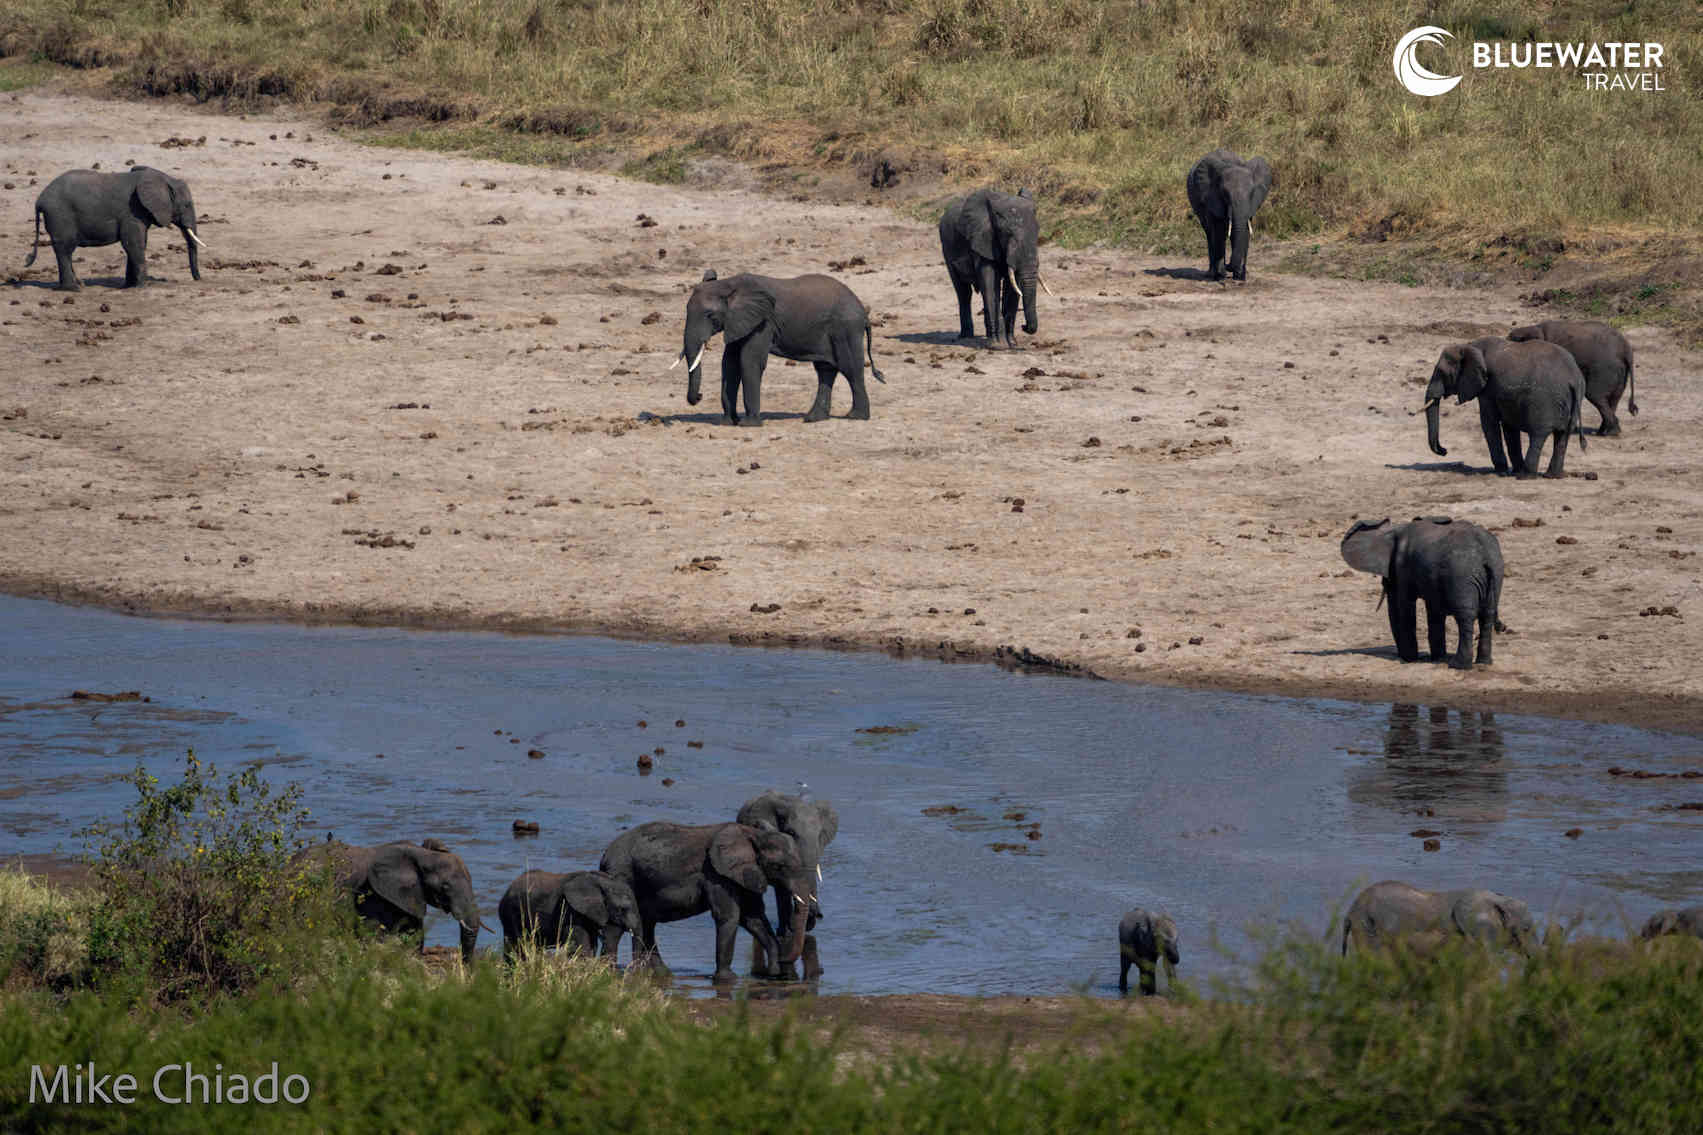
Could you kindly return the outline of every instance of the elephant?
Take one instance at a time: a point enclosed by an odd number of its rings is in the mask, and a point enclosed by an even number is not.
[[[838,816],[830,801],[810,800],[771,789],[743,803],[737,814],[736,821],[749,827],[785,833],[794,839],[805,867],[820,883],[822,876],[820,861],[822,852],[837,834]],[[822,913],[817,898],[812,898],[806,930],[813,930]],[[767,972],[769,967],[759,944],[753,954],[753,972]],[[786,913],[777,907],[776,925],[786,922]]]
[[[1399,881],[1384,881],[1365,888],[1354,901],[1344,919],[1341,950],[1346,955],[1351,936],[1361,949],[1404,942],[1427,952],[1455,935],[1490,945],[1508,945],[1526,955],[1540,942],[1526,903],[1482,888],[1429,892]]]
[[[1387,517],[1375,523],[1357,521],[1341,540],[1341,555],[1349,567],[1381,576],[1390,626],[1401,661],[1417,661],[1416,602],[1425,600],[1431,660],[1442,661],[1446,655],[1446,619],[1454,617],[1459,635],[1458,648],[1447,660],[1454,670],[1492,664],[1493,635],[1497,625],[1504,568],[1498,538],[1478,525],[1445,517],[1415,518],[1411,523],[1393,525]],[[1475,623],[1478,631],[1476,657],[1473,652]]]
[[[779,959],[770,974],[784,977],[804,950],[809,905],[815,901],[814,882],[791,836],[733,822],[694,826],[657,821],[631,828],[612,841],[602,856],[599,869],[630,885],[637,900],[641,925],[634,937],[634,961],[647,956],[652,964],[664,969],[653,933],[658,922],[677,921],[710,911],[716,928],[714,981],[733,980],[732,963],[738,927],[745,927],[768,956]],[[763,892],[773,885],[780,908],[790,911],[790,933],[784,955],[764,911]],[[620,936],[605,934],[606,952],[613,954]]]
[[[1703,939],[1703,905],[1677,910],[1669,909],[1658,912],[1647,921],[1640,932],[1640,939],[1651,940],[1661,936],[1673,934],[1686,934]]]
[[[850,288],[826,275],[807,275],[786,280],[743,273],[723,280],[710,269],[688,299],[683,350],[672,367],[688,359],[688,403],[695,406],[701,399],[701,359],[707,342],[717,331],[726,335],[722,363],[722,424],[755,427],[761,424],[761,383],[768,355],[814,364],[818,382],[816,398],[803,421],[818,422],[828,418],[835,375],[843,374],[851,388],[853,401],[847,418],[867,421],[871,412],[863,375],[865,349],[873,377],[886,383],[873,358],[872,332],[867,311]],[[739,416],[735,399],[743,387],[745,415]]]
[[[141,287],[147,282],[145,258],[149,226],[176,225],[184,236],[192,277],[200,281],[198,247],[204,246],[197,233],[197,215],[187,183],[150,167],[136,166],[121,172],[74,170],[59,175],[44,188],[34,204],[35,234],[25,268],[35,263],[43,219],[58,263],[58,291],[77,291],[82,288],[72,263],[74,249],[121,243],[126,255],[125,287]]]
[[[1120,966],[1119,991],[1128,993],[1127,976],[1132,963],[1138,968],[1141,992],[1146,996],[1157,992],[1156,964],[1163,955],[1168,978],[1172,977],[1171,968],[1180,963],[1178,930],[1175,923],[1169,916],[1162,914],[1155,915],[1142,908],[1134,908],[1124,915],[1118,927]]]
[[[975,337],[970,298],[973,289],[982,298],[988,345],[991,349],[1015,348],[1016,307],[1020,292],[1026,333],[1033,336],[1039,329],[1035,289],[1041,282],[1038,265],[1039,226],[1035,202],[1027,189],[1011,195],[986,187],[948,205],[938,224],[942,253],[959,304],[960,340]]]
[[[1544,477],[1562,478],[1569,432],[1578,432],[1581,451],[1587,449],[1579,417],[1585,397],[1585,382],[1577,362],[1564,348],[1548,342],[1512,342],[1506,339],[1484,338],[1450,346],[1441,352],[1426,391],[1427,438],[1431,450],[1439,456],[1448,455],[1439,438],[1441,399],[1456,394],[1460,405],[1477,398],[1481,425],[1496,471],[1508,474],[1512,460],[1519,478],[1536,477],[1544,440],[1553,439],[1552,455]],[[1530,446],[1521,460],[1520,433],[1531,434]]]
[[[1572,355],[1585,379],[1586,398],[1601,414],[1598,436],[1617,436],[1622,432],[1616,410],[1622,393],[1628,393],[1628,413],[1637,415],[1632,347],[1618,330],[1603,322],[1550,320],[1536,324],[1512,329],[1507,336],[1510,341],[1545,341],[1561,346]]]
[[[617,944],[622,933],[638,933],[641,925],[636,899],[627,883],[601,872],[581,871],[563,874],[530,869],[512,881],[499,902],[498,911],[504,935],[504,960],[511,960],[525,941],[543,948],[559,948],[565,944],[586,955],[593,954],[611,933]]]
[[[471,963],[481,923],[469,872],[463,860],[438,840],[428,839],[419,844],[397,841],[365,847],[330,841],[302,850],[294,859],[299,865],[329,865],[337,887],[353,896],[357,913],[385,930],[407,935],[421,934],[427,903],[450,914],[458,922],[462,960]]]
[[[1272,170],[1264,158],[1256,157],[1244,160],[1231,151],[1221,148],[1204,155],[1191,169],[1185,181],[1189,202],[1206,235],[1212,280],[1221,280],[1225,274],[1225,246],[1227,232],[1230,245],[1228,269],[1235,280],[1246,280],[1246,260],[1253,218],[1272,187]]]

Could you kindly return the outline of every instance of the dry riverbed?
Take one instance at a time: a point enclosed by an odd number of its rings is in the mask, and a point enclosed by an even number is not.
[[[39,188],[65,168],[153,164],[188,179],[203,217],[203,281],[191,282],[177,233],[154,229],[149,260],[158,286],[124,292],[118,247],[80,251],[81,294],[57,294],[51,249],[0,291],[0,589],[143,612],[611,633],[670,639],[877,648],[981,660],[1008,646],[1114,678],[1276,692],[1455,703],[1703,731],[1703,484],[1693,455],[1703,415],[1700,359],[1658,329],[1632,328],[1640,407],[1622,437],[1570,448],[1565,482],[1492,477],[1472,409],[1446,411],[1447,459],[1430,455],[1414,408],[1441,346],[1544,317],[1512,288],[1444,290],[1269,273],[1279,250],[1256,240],[1246,286],[1202,281],[1203,260],[1044,249],[1041,331],[1012,354],[955,343],[956,311],[933,227],[876,208],[791,202],[731,187],[685,188],[358,145],[306,116],[216,116],[183,106],[28,93],[0,97],[0,246],[22,261]],[[686,294],[706,268],[783,276],[828,271],[850,284],[876,316],[872,422],[849,422],[843,382],[831,422],[803,425],[815,378],[808,367],[770,361],[760,430],[714,426],[719,340],[705,359],[707,401],[688,408],[677,354]],[[1494,669],[1466,674],[1396,661],[1373,578],[1347,571],[1337,543],[1354,519],[1444,513],[1497,531],[1509,567]]]

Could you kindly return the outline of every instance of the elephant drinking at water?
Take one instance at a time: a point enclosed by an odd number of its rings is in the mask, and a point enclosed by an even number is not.
[[[1405,662],[1417,661],[1416,604],[1422,598],[1426,603],[1429,645],[1432,661],[1442,661],[1446,656],[1446,619],[1454,618],[1459,634],[1458,649],[1448,662],[1455,669],[1470,669],[1474,663],[1490,666],[1504,569],[1497,537],[1473,523],[1432,516],[1393,526],[1387,517],[1375,523],[1357,522],[1341,541],[1341,554],[1350,567],[1381,576],[1390,625],[1399,657]],[[1478,632],[1476,657],[1473,652],[1475,625]]]
[[[638,904],[641,926],[634,938],[634,961],[648,954],[655,965],[662,965],[655,939],[655,924],[685,919],[708,911],[716,923],[715,981],[733,980],[732,964],[737,930],[743,926],[780,965],[789,969],[803,951],[809,907],[815,898],[814,878],[806,869],[793,838],[787,835],[734,823],[689,826],[657,820],[625,831],[605,849],[599,869],[630,885]],[[764,891],[773,886],[780,909],[787,911],[790,928],[784,954],[763,910]],[[612,942],[606,934],[606,951],[613,954],[618,933]]]
[[[411,935],[421,934],[427,904],[448,912],[458,923],[462,961],[470,963],[481,924],[469,872],[463,860],[436,840],[428,839],[422,844],[400,841],[363,847],[334,842],[316,845],[297,855],[297,862],[329,864],[335,884],[353,897],[358,914],[388,931]]]
[[[837,834],[838,816],[830,801],[809,799],[771,789],[743,803],[736,817],[737,822],[758,829],[783,832],[794,839],[806,871],[812,873],[819,884],[822,878],[821,859],[823,851]],[[769,973],[769,964],[759,942],[753,951],[753,973]],[[817,898],[813,896],[810,905],[806,930],[813,930],[822,913]],[[786,924],[788,912],[777,908],[777,926]],[[806,977],[811,976],[810,957],[806,956]]]
[[[1553,439],[1552,455],[1544,477],[1562,478],[1569,433],[1578,432],[1581,451],[1586,447],[1579,416],[1585,397],[1585,380],[1571,353],[1549,342],[1512,342],[1505,339],[1485,338],[1446,347],[1439,356],[1426,391],[1427,440],[1432,452],[1445,457],[1448,451],[1440,444],[1440,402],[1445,396],[1458,395],[1459,404],[1478,400],[1480,424],[1497,472],[1515,471],[1521,478],[1537,476],[1544,441]],[[1520,433],[1532,436],[1522,459]]]
[[[716,332],[724,333],[721,392],[724,425],[760,426],[761,422],[761,386],[768,355],[814,364],[818,382],[816,398],[803,421],[816,422],[828,418],[835,374],[844,374],[852,393],[851,419],[869,419],[870,407],[863,376],[865,350],[869,352],[869,370],[878,381],[886,381],[872,359],[872,332],[867,311],[850,288],[831,277],[813,274],[785,280],[744,273],[721,281],[710,269],[688,299],[683,349],[679,359],[688,361],[688,404],[696,405],[701,399],[701,359],[707,342]],[[745,416],[740,417],[735,399],[743,388]]]
[[[1118,933],[1120,960],[1120,992],[1128,992],[1127,975],[1133,963],[1138,969],[1141,992],[1150,996],[1157,991],[1156,967],[1162,956],[1167,969],[1167,980],[1174,980],[1170,969],[1180,963],[1179,937],[1176,924],[1168,915],[1156,915],[1137,907],[1126,913],[1120,922]]]
[[[1023,308],[1025,333],[1032,335],[1039,330],[1035,290],[1040,281],[1038,265],[1039,230],[1036,205],[1026,189],[1013,196],[987,187],[949,205],[938,224],[942,253],[958,300],[961,340],[975,336],[970,299],[972,290],[982,297],[989,348],[1015,347],[1014,331],[1019,294]]]
[[[125,287],[139,287],[146,283],[146,246],[149,226],[176,225],[184,236],[192,278],[199,280],[197,213],[188,187],[183,181],[146,166],[136,166],[121,173],[74,169],[57,177],[45,187],[35,202],[35,239],[38,243],[43,221],[58,263],[58,290],[75,291],[82,287],[71,261],[76,248],[122,244],[126,257]],[[24,267],[34,265],[37,253],[34,241]]]

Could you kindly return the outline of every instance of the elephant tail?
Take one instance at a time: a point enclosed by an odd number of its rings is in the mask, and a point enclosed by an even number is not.
[[[1584,399],[1583,385],[1573,391],[1573,402],[1570,425],[1573,430],[1577,435],[1580,448],[1582,452],[1588,448],[1582,426],[1582,406]]]
[[[1629,352],[1626,361],[1626,368],[1628,388],[1628,412],[1635,416],[1639,413],[1635,398],[1635,382],[1633,370],[1633,362]]]
[[[34,214],[35,231],[29,254],[23,267],[28,268],[34,264],[37,258],[42,216],[41,210],[37,208]]]
[[[871,373],[875,379],[883,384],[887,383],[881,371],[877,368],[873,355],[873,341],[872,328],[866,319],[865,333],[866,345]]]

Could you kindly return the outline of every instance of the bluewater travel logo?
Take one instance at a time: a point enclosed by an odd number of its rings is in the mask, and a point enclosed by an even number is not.
[[[1474,41],[1470,60],[1474,70],[1521,69],[1570,69],[1576,71],[1588,91],[1663,92],[1664,45],[1659,42],[1623,41],[1597,42],[1519,41]],[[1411,30],[1398,41],[1392,57],[1393,70],[1405,89],[1415,95],[1434,98],[1455,89],[1464,75],[1437,75],[1419,62],[1417,54],[1420,44],[1440,45],[1455,36],[1443,28],[1427,25]]]

